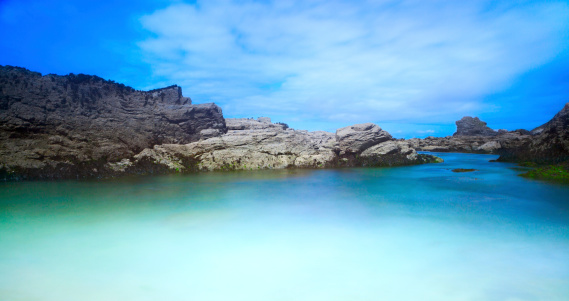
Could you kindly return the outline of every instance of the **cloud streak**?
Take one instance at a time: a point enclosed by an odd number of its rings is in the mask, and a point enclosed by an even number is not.
[[[142,26],[154,36],[138,43],[145,59],[153,68],[154,75],[182,85],[186,94],[199,102],[214,101],[222,106],[227,116],[244,116],[262,115],[275,116],[293,124],[318,124],[317,128],[335,127],[355,122],[452,122],[458,116],[476,113],[501,104],[483,102],[484,97],[505,90],[521,75],[548,62],[567,49],[569,6],[563,2],[527,2],[512,7],[511,2],[481,1],[345,1],[223,1],[213,0],[187,4],[176,4],[140,18]]]

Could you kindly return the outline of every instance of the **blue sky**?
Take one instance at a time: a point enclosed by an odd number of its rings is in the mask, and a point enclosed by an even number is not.
[[[143,90],[178,84],[195,103],[214,102],[221,106],[226,117],[248,117],[267,116],[300,129],[333,131],[337,128],[356,123],[374,122],[398,137],[447,136],[455,131],[454,121],[466,115],[482,117],[493,128],[530,129],[547,121],[569,101],[569,3],[565,1],[457,1],[453,0],[419,1],[228,1],[220,0],[198,1],[74,1],[0,0],[0,64],[20,66],[37,72],[62,74],[75,73],[95,74]]]

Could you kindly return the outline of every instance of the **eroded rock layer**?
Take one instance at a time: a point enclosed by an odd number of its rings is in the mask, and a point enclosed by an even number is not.
[[[65,178],[99,176],[104,173],[106,163],[133,157],[144,149],[166,143],[189,143],[203,138],[219,136],[227,131],[221,109],[214,104],[191,105],[191,99],[182,96],[181,88],[176,86],[145,92],[94,76],[70,74],[66,76],[44,75],[16,67],[0,66],[0,172],[4,178]]]
[[[517,147],[505,147],[501,153],[500,161],[519,162],[529,161],[544,164],[553,164],[569,161],[569,103],[567,103],[562,110],[555,115],[549,122],[531,131],[534,135],[522,145]]]
[[[456,122],[458,131],[452,136],[448,137],[428,137],[424,139],[412,139],[408,140],[414,149],[425,151],[479,153],[500,154],[499,161],[516,162],[532,162],[540,164],[554,164],[569,161],[569,103],[567,103],[562,110],[555,115],[549,122],[530,131],[521,129],[509,132],[504,130],[495,131],[485,125],[487,124],[477,118],[465,117]]]
[[[148,170],[159,172],[177,171],[182,172],[206,170],[250,170],[272,168],[313,168],[363,166],[395,166],[438,162],[442,160],[434,156],[418,154],[407,141],[397,141],[375,124],[359,124],[337,130],[336,134],[322,131],[311,132],[291,129],[279,124],[274,124],[264,117],[257,120],[247,119],[225,119],[229,131],[224,135],[182,145],[178,144],[170,144],[158,145],[144,150],[131,160],[108,164],[112,168],[126,172]]]

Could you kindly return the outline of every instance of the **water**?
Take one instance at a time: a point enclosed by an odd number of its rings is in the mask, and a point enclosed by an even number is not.
[[[79,300],[353,300],[548,300],[569,300],[569,187],[517,178],[513,165],[487,162],[496,156],[464,154],[439,154],[446,163],[397,168],[296,171],[289,170],[221,173],[83,182],[0,183],[0,300],[74,301]],[[480,171],[469,173],[452,173],[452,168],[475,168]]]

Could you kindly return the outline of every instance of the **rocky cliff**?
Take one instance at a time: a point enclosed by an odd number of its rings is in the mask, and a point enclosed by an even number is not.
[[[249,119],[224,119],[220,108],[213,104],[192,105],[190,98],[183,97],[181,87],[175,86],[144,92],[95,76],[70,74],[66,76],[44,75],[16,67],[0,66],[0,179],[13,179],[103,178],[125,175],[236,169],[287,168],[315,168],[353,166],[392,166],[416,164],[441,161],[434,156],[417,154],[408,142],[397,141],[375,124],[360,124],[338,129],[336,133],[303,131],[291,129],[285,124],[273,124],[269,118]]]
[[[512,147],[504,147],[501,153],[500,161],[521,162],[528,161],[543,164],[554,164],[569,161],[569,103],[567,103],[562,110],[555,115],[549,122],[531,131],[534,135],[520,146]]]
[[[146,148],[169,143],[189,143],[200,139],[223,135],[227,130],[221,109],[214,104],[192,105],[190,98],[183,97],[181,87],[175,86],[144,92],[95,76],[70,74],[66,76],[44,75],[16,67],[0,66],[0,174],[4,178],[64,178],[102,176],[107,172],[106,164],[134,156]]]

